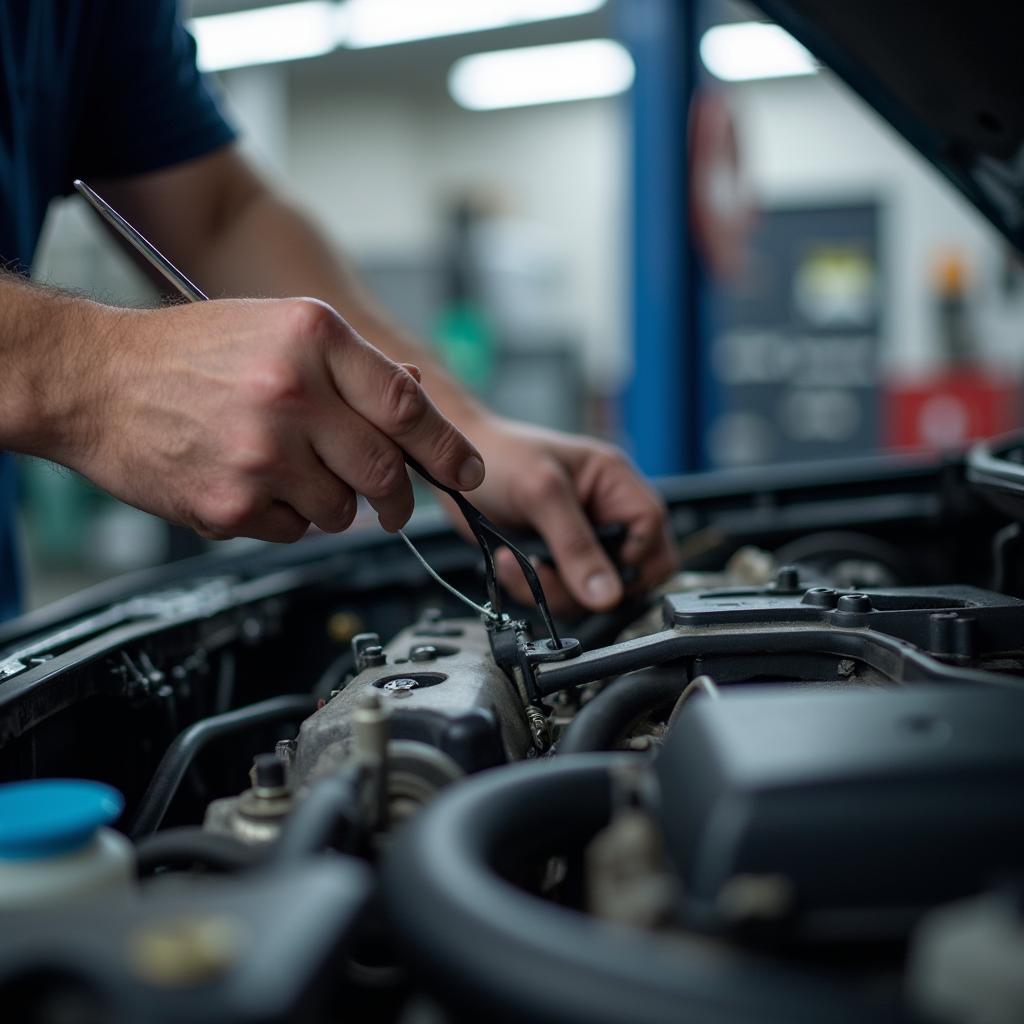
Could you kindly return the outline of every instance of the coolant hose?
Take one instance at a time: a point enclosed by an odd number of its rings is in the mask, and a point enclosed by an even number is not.
[[[363,770],[361,765],[353,764],[335,774],[316,781],[282,825],[281,834],[269,851],[268,864],[290,864],[339,845],[350,851],[365,832],[365,823],[360,804],[360,792]]]
[[[688,682],[685,670],[679,668],[644,671],[619,678],[582,706],[559,740],[556,749],[559,754],[570,754],[614,749],[617,742],[639,720],[656,710],[671,708]]]
[[[610,769],[617,763],[636,763],[629,753],[563,756],[482,773],[448,789],[397,833],[384,866],[384,893],[394,927],[425,983],[443,1000],[455,1003],[469,1018],[547,1024],[843,1024],[890,1024],[907,1019],[890,1003],[871,1001],[854,989],[812,973],[681,934],[666,938],[637,929],[603,923],[514,887],[500,872],[501,865],[521,865],[581,846],[609,820]]]
[[[279,696],[237,709],[203,719],[189,726],[177,735],[163,755],[137,808],[128,833],[134,840],[149,835],[158,829],[189,767],[201,751],[212,741],[259,727],[290,721],[300,721],[314,711],[313,696],[305,694]]]
[[[187,869],[197,866],[218,873],[230,873],[256,866],[265,859],[265,851],[262,846],[246,843],[232,836],[208,832],[197,826],[184,826],[158,832],[140,839],[136,845],[137,869],[139,877],[151,876],[161,869]]]

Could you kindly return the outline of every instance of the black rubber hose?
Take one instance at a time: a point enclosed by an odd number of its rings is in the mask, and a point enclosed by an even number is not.
[[[556,750],[560,754],[571,754],[614,749],[619,739],[642,718],[653,712],[673,705],[689,681],[683,668],[641,672],[619,678],[582,706],[559,739]]]
[[[640,595],[626,596],[619,605],[606,612],[586,614],[579,622],[572,625],[569,631],[570,635],[577,639],[585,650],[614,643],[624,630],[633,624],[650,610],[652,603],[649,595]]]
[[[905,1023],[901,1009],[824,975],[680,934],[668,939],[625,926],[598,927],[592,918],[526,893],[503,878],[496,867],[579,847],[607,822],[610,811],[610,771],[616,763],[634,763],[629,753],[571,755],[484,772],[447,790],[396,834],[384,866],[384,892],[396,935],[405,943],[422,979],[443,1000],[480,1019],[558,1024],[817,1024]]]
[[[268,864],[291,864],[331,848],[338,848],[350,852],[357,846],[364,829],[360,798],[363,767],[357,764],[316,782],[283,823],[280,836],[269,851]]]
[[[198,826],[186,826],[159,832],[141,839],[136,845],[137,870],[139,877],[147,877],[164,868],[185,869],[197,866],[219,873],[231,873],[259,865],[266,857],[265,847],[245,843],[236,837],[208,832]]]
[[[279,696],[238,709],[203,719],[181,731],[168,747],[156,769],[138,806],[128,833],[134,839],[149,835],[158,829],[190,765],[201,751],[212,741],[259,727],[287,721],[303,719],[314,711],[314,703],[311,694]]]

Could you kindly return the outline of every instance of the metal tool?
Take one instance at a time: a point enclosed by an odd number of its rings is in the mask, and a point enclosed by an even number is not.
[[[440,483],[414,459],[406,453],[405,462],[420,475],[425,481],[446,494],[453,500],[466,521],[485,557],[485,580],[490,611],[501,619],[501,599],[498,587],[493,545],[507,547],[519,565],[549,634],[552,649],[561,649],[562,645],[537,572],[529,558],[517,547],[478,509],[458,491]]]
[[[507,547],[519,565],[549,634],[551,650],[562,650],[562,645],[538,575],[529,558],[503,535],[499,529],[458,491],[440,483],[407,453],[403,453],[406,463],[428,483],[446,494],[454,501],[483,553],[485,562],[485,582],[489,605],[485,608],[477,605],[446,583],[430,568],[403,531],[398,531],[403,539],[437,580],[477,610],[485,613],[494,621],[502,621],[502,607],[492,544]],[[81,179],[73,181],[74,187],[107,223],[112,227],[137,251],[183,296],[191,302],[209,301],[209,297],[183,273],[132,225]]]
[[[205,301],[210,298],[200,289],[149,241],[81,179],[76,179],[73,183],[74,188],[83,196],[103,219],[110,225],[170,283],[187,299],[192,302]]]

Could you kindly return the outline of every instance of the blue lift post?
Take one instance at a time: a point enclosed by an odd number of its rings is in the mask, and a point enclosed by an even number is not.
[[[632,293],[633,375],[625,395],[625,421],[628,447],[642,470],[656,477],[692,471],[704,465],[702,381],[705,377],[699,272],[689,240],[688,222],[689,190],[687,151],[688,112],[697,76],[697,0],[618,0],[620,37],[635,59],[636,75],[631,97],[633,145],[632,188]]]

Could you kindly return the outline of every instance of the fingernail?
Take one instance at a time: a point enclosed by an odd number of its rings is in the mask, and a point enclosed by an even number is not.
[[[619,597],[619,585],[612,574],[603,570],[593,574],[586,580],[585,587],[588,598],[595,605],[602,606],[610,604]]]
[[[457,477],[460,487],[464,489],[473,489],[483,481],[484,475],[484,464],[478,456],[471,456],[464,461],[459,470]]]

